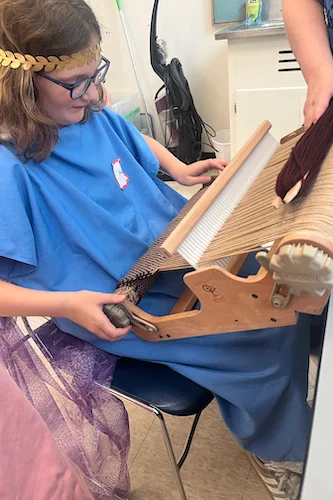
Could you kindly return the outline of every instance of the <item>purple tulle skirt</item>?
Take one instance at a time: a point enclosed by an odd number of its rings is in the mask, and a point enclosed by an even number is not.
[[[130,443],[128,417],[123,404],[108,391],[117,361],[117,357],[96,348],[62,332],[51,322],[46,323],[34,331],[31,327],[28,319],[21,318],[16,321],[10,318],[0,318],[0,358],[11,377],[44,421],[65,458],[78,467],[94,499],[124,499],[128,497],[130,488],[127,461]],[[68,498],[73,498],[69,491]]]

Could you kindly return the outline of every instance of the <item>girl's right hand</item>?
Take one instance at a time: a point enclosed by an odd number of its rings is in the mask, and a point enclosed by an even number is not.
[[[124,295],[110,294],[88,291],[79,291],[77,292],[68,292],[64,294],[65,298],[65,302],[63,306],[64,310],[63,316],[85,328],[102,339],[113,341],[118,340],[126,336],[132,327],[122,328],[116,328],[109,320],[102,310],[103,304],[115,304],[123,302],[126,298]]]
[[[313,77],[308,80],[308,91],[307,98],[304,109],[304,114],[305,120],[304,124],[306,131],[314,123],[317,121],[327,108],[333,95],[333,63],[328,64],[317,70]]]

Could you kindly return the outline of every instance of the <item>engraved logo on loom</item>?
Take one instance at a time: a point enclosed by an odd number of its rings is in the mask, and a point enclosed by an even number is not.
[[[214,303],[220,303],[225,302],[225,298],[218,293],[215,287],[214,287],[210,285],[206,284],[201,286],[203,291],[212,295],[212,299]]]

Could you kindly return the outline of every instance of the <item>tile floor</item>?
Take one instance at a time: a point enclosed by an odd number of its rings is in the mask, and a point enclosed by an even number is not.
[[[212,402],[204,412],[199,423],[190,453],[182,469],[182,477],[188,500],[202,500],[206,498],[210,500],[271,500],[264,486],[252,470],[244,452],[230,434],[223,423],[216,403]],[[159,422],[156,417],[130,403],[125,404],[130,417],[131,439],[131,450],[129,460],[129,464],[132,487],[131,500],[178,500],[179,496],[165,449]],[[191,417],[174,417],[166,416],[166,420],[176,455],[179,456],[191,424]]]
[[[188,186],[183,186],[174,181],[166,182],[166,183],[185,197],[189,199],[192,196],[202,187],[202,185]]]
[[[216,403],[214,400],[204,412],[199,423],[189,455],[182,469],[182,477],[188,500],[272,500],[267,490],[250,465],[245,454],[223,423]],[[126,401],[125,405],[129,415],[131,435],[131,449],[129,459],[129,465],[132,487],[131,500],[178,500],[179,496],[163,441],[159,420],[142,409]],[[180,457],[193,417],[175,417],[166,415],[166,421],[174,448],[176,456]],[[309,385],[309,402],[313,398],[318,362],[317,357],[312,357],[310,362]]]

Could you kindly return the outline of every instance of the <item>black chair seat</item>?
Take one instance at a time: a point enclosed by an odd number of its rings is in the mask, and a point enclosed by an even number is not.
[[[144,403],[152,405],[166,413],[179,416],[185,416],[194,415],[205,409],[215,396],[209,391],[164,365],[127,358],[122,358],[118,360],[112,383],[112,388],[120,392]]]

